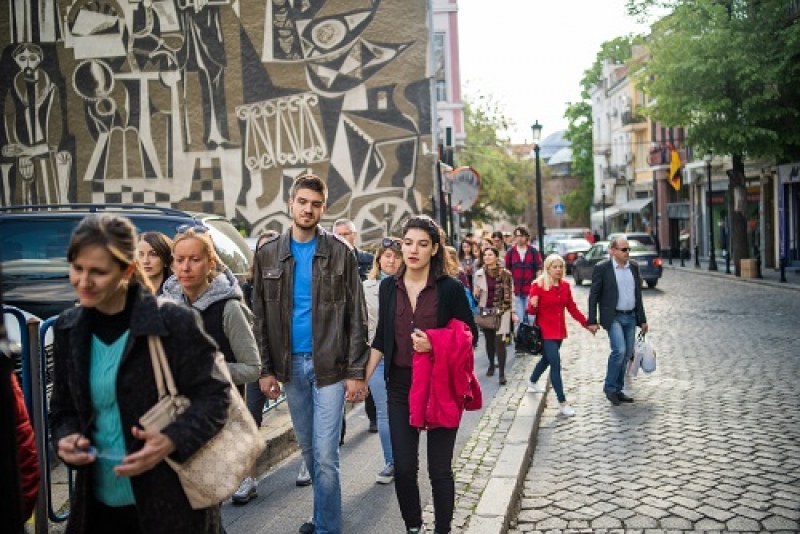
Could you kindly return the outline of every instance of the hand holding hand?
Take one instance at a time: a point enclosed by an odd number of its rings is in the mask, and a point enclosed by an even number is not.
[[[368,389],[365,380],[350,379],[345,380],[345,400],[351,402],[361,402],[365,400],[368,393]]]
[[[597,332],[599,328],[600,327],[596,324],[592,324],[594,325],[588,325],[586,328],[594,335],[596,335]]]
[[[175,445],[169,437],[159,432],[153,432],[142,430],[137,427],[132,427],[132,434],[134,438],[145,442],[143,447],[135,453],[129,454],[124,457],[119,465],[114,468],[115,473],[119,476],[135,476],[150,470],[175,450]]]

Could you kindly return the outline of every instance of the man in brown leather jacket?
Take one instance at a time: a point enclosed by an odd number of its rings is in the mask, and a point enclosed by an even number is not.
[[[356,258],[346,243],[319,226],[327,198],[327,186],[318,176],[304,175],[296,179],[290,191],[289,206],[293,223],[288,231],[266,242],[256,254],[253,283],[254,332],[262,355],[261,391],[272,400],[280,395],[279,381],[283,383],[297,439],[312,477],[314,493],[313,519],[301,526],[300,533],[342,533],[341,490],[339,471],[339,442],[344,401],[363,401],[366,392],[365,371],[368,355],[366,307]]]

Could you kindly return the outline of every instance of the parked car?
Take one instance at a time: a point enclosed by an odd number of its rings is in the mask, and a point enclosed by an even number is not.
[[[631,248],[629,258],[637,263],[643,280],[649,288],[655,288],[663,272],[663,262],[657,253],[637,241],[628,239],[628,243]],[[586,252],[579,255],[575,263],[572,274],[576,285],[581,286],[584,280],[591,280],[594,267],[600,261],[609,258],[608,247],[610,241],[598,241]]]
[[[652,234],[644,232],[633,232],[629,233],[619,232],[608,234],[608,240],[610,241],[615,238],[625,236],[628,241],[633,240],[637,241],[649,250],[658,252],[658,244],[655,238]]]
[[[565,260],[566,273],[569,274],[572,272],[574,263],[580,253],[588,251],[592,245],[588,240],[581,238],[571,238],[569,239],[562,239],[553,241],[545,245],[544,254],[545,259],[549,255],[555,253],[559,254]]]
[[[576,239],[581,238],[585,239],[593,234],[588,227],[578,227],[576,228],[554,228],[545,230],[544,241],[545,247],[550,243],[557,240],[570,239]]]
[[[13,306],[44,319],[51,317],[74,305],[76,298],[68,279],[69,266],[65,255],[73,230],[87,214],[97,212],[109,212],[127,216],[140,232],[159,231],[171,237],[175,235],[179,227],[185,224],[202,224],[208,227],[218,255],[239,279],[243,281],[249,269],[252,253],[242,237],[228,220],[218,215],[196,213],[144,205],[122,204],[97,205],[93,204],[0,207],[0,259],[2,271],[2,288],[4,303]]]

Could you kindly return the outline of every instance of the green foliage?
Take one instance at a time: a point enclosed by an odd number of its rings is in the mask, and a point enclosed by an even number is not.
[[[650,57],[637,81],[641,88],[655,100],[646,113],[666,126],[686,126],[688,133],[688,143],[702,151],[712,150],[720,154],[744,154],[750,157],[768,157],[783,160],[800,154],[800,129],[796,126],[799,118],[800,52],[800,23],[788,21],[788,0],[674,0],[672,13],[655,25],[649,43]],[[630,9],[647,10],[652,0],[630,1]]]
[[[510,140],[499,136],[497,132],[508,131],[511,121],[506,118],[500,106],[492,97],[479,95],[474,102],[466,101],[464,107],[466,144],[458,158],[458,165],[469,165],[478,171],[481,177],[481,189],[477,202],[470,212],[473,220],[491,221],[497,214],[513,219],[519,217],[523,212],[531,195],[530,185],[532,173],[532,165],[529,159],[521,159],[514,156],[509,150]]]

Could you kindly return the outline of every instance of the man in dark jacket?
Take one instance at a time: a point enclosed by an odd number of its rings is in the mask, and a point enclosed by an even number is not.
[[[342,530],[341,489],[339,470],[339,442],[344,401],[362,401],[366,392],[365,369],[368,356],[366,307],[356,258],[347,244],[319,226],[327,198],[327,186],[318,176],[302,175],[296,179],[290,190],[289,207],[293,222],[288,231],[265,243],[256,255],[253,293],[254,331],[262,357],[261,389],[268,398],[275,399],[281,393],[278,381],[283,382],[296,436],[312,478],[314,495],[313,519],[301,526],[300,533],[324,532],[341,534]]]
[[[339,219],[334,222],[333,229],[333,233],[342,238],[350,244],[357,258],[358,264],[359,275],[362,281],[366,280],[368,274],[372,267],[374,260],[374,256],[368,252],[358,249],[356,242],[358,233],[354,223],[348,219]]]
[[[630,247],[626,238],[622,236],[611,240],[609,247],[610,259],[598,263],[594,268],[589,297],[588,329],[594,333],[598,330],[597,311],[599,306],[599,323],[608,333],[611,349],[604,386],[604,391],[609,401],[616,406],[623,402],[631,402],[635,400],[622,392],[624,385],[625,363],[632,354],[635,340],[635,330],[638,325],[645,334],[649,330],[642,300],[641,286],[642,282],[637,263],[629,260]]]

